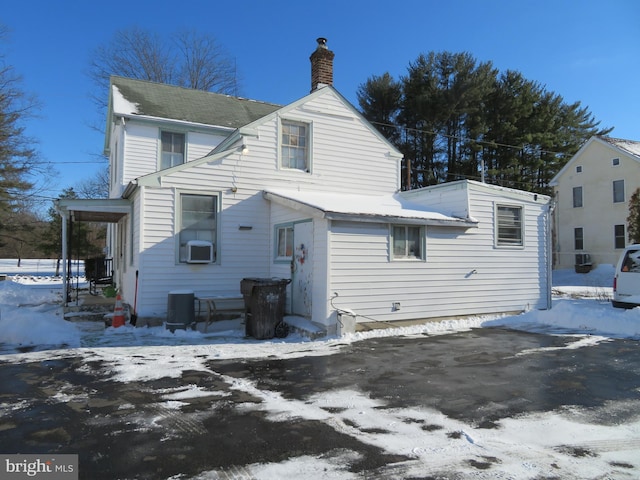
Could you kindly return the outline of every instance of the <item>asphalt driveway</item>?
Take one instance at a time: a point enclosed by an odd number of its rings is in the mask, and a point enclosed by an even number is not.
[[[580,348],[572,348],[583,339],[495,329],[478,329],[445,335],[370,339],[341,347],[338,354],[287,359],[247,360],[206,360],[208,371],[186,370],[181,377],[128,383],[112,380],[101,362],[89,362],[70,351],[68,357],[22,364],[0,362],[0,453],[78,453],[82,479],[254,478],[249,465],[284,462],[295,457],[324,457],[343,460],[346,472],[356,478],[469,478],[457,472],[434,466],[417,475],[415,466],[407,467],[416,457],[384,447],[387,428],[371,427],[353,417],[330,420],[316,411],[308,413],[312,399],[323,398],[322,412],[339,417],[346,408],[335,406],[322,395],[337,391],[360,392],[380,415],[413,409],[442,412],[443,419],[426,421],[407,414],[400,423],[419,424],[420,429],[451,443],[472,432],[447,428],[444,417],[465,423],[474,431],[498,430],[506,419],[539,412],[548,412],[577,407],[588,414],[584,421],[590,425],[622,426],[640,417],[640,350],[637,340],[611,340]],[[580,444],[579,438],[573,446],[559,445],[556,450],[570,462],[587,461],[600,456],[599,448],[615,452],[616,445]],[[610,478],[640,478],[640,455],[635,463],[626,454],[623,460],[606,460]],[[502,463],[498,455],[470,458],[466,466],[492,478],[491,472]],[[171,392],[195,385],[200,393],[171,404]],[[573,478],[562,462],[553,462],[549,478]],[[617,447],[640,451],[640,437]],[[294,414],[283,415],[277,406],[285,403]],[[260,407],[271,401],[275,407],[268,409]]]

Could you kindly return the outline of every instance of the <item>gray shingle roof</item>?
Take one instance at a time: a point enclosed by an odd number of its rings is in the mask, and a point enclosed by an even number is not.
[[[231,128],[239,128],[267,115],[279,109],[280,105],[273,104],[226,95],[146,81],[113,76],[111,82],[125,99],[136,106],[135,114]]]

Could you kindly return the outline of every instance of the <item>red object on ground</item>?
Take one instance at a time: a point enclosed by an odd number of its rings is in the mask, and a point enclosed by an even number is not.
[[[122,304],[121,296],[118,294],[116,297],[116,301],[115,306],[114,313],[112,321],[112,327],[117,328],[125,325],[125,319],[124,312]]]

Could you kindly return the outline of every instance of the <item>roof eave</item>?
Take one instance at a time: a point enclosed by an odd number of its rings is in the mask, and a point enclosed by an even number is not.
[[[479,226],[477,222],[470,219],[436,219],[432,218],[410,217],[390,215],[375,215],[359,213],[348,213],[325,211],[324,218],[331,220],[346,220],[370,223],[384,223],[410,225],[440,226],[455,227],[462,227],[466,228]]]
[[[438,226],[461,227],[463,228],[478,227],[478,221],[468,218],[430,218],[394,215],[337,212],[329,210],[325,210],[319,207],[297,200],[286,197],[273,192],[263,191],[263,197],[268,200],[273,200],[279,204],[297,211],[320,218],[331,220],[355,221],[369,223],[381,223]]]
[[[64,218],[71,218],[75,221],[109,223],[114,223],[118,221],[123,217],[131,213],[131,205],[129,201],[124,199],[58,199],[54,201],[56,211]]]

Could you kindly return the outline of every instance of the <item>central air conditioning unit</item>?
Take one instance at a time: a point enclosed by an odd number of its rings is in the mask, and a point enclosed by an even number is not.
[[[187,263],[209,263],[213,262],[214,258],[213,249],[213,243],[206,241],[193,240],[187,242]]]
[[[582,253],[580,254],[575,254],[575,264],[578,265],[583,265],[590,264],[591,262],[591,258],[589,254]]]

